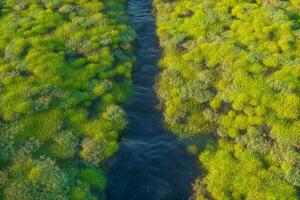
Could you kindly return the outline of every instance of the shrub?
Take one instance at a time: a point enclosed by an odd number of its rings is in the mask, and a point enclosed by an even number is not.
[[[20,120],[20,122],[23,126],[24,127],[21,133],[19,133],[18,137],[20,140],[23,139],[27,139],[31,137],[36,137],[40,142],[44,142],[53,138],[55,134],[57,134],[60,129],[62,125],[61,116],[62,118],[61,112],[58,110],[53,110],[47,112],[41,113],[34,116],[30,116]]]
[[[186,0],[176,1],[154,0],[160,44],[164,51],[160,63],[162,70],[158,78],[157,86],[167,126],[171,131],[180,136],[195,138],[200,133],[212,133],[217,141],[222,144],[201,153],[201,165],[205,167],[208,172],[195,183],[195,199],[297,199],[300,195],[295,191],[298,187],[297,179],[299,171],[297,167],[299,159],[291,149],[299,149],[299,68],[298,64],[299,50],[298,17],[299,7],[295,1],[260,0],[256,1],[209,0],[193,2]],[[192,11],[190,15],[185,15],[186,10]],[[188,150],[193,151],[192,145]]]
[[[51,149],[53,155],[58,158],[65,159],[74,157],[76,150],[77,140],[74,134],[70,131],[65,131],[60,133],[54,137],[54,141],[51,147],[52,151]]]
[[[105,184],[104,173],[97,174],[102,183],[80,184],[80,169],[84,165],[92,165],[98,167],[106,161],[118,148],[118,135],[126,126],[125,112],[118,105],[125,102],[131,90],[131,73],[134,60],[132,52],[132,44],[134,33],[125,14],[125,1],[53,0],[0,0],[0,125],[0,171],[7,172],[7,183],[0,186],[0,199],[9,200],[38,200],[42,199],[49,200],[81,199],[96,200],[89,190],[103,190]],[[57,165],[46,159],[46,155],[57,161]],[[98,108],[94,116],[92,109]],[[2,131],[2,123],[5,127]]]
[[[18,173],[15,180],[12,181],[4,191],[6,199],[11,200],[36,200],[42,197],[46,200],[62,200],[67,198],[67,193],[68,189],[67,182],[67,178],[62,172],[55,164],[51,159],[41,160],[42,161],[34,160],[28,160],[23,163],[16,163],[16,165],[20,165],[24,169]]]
[[[89,185],[89,187],[96,189],[98,189],[102,191],[105,189],[106,183],[106,179],[101,169],[93,168],[88,168],[83,170],[82,170],[80,174],[80,178],[82,182]]]
[[[105,151],[106,146],[106,142],[90,138],[85,138],[82,144],[82,150],[80,153],[81,156],[87,163],[92,165],[96,165],[96,166],[103,162],[106,158]]]

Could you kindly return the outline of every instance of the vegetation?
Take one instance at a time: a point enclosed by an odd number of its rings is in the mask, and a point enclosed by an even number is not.
[[[118,140],[119,134],[126,125],[125,112],[118,106],[124,102],[131,91],[131,72],[134,59],[132,55],[132,42],[135,36],[133,31],[128,25],[128,20],[124,12],[126,0],[1,0],[0,5],[0,199],[9,200],[68,200],[92,200],[101,199],[106,185],[106,161],[118,148]]]
[[[195,192],[194,199],[200,200],[207,199],[299,199],[300,175],[300,55],[300,0],[176,0],[172,1],[162,0],[155,0],[158,29],[157,30],[164,53],[160,63],[163,69],[158,82],[158,92],[164,107],[165,122],[170,129],[181,137],[199,137],[204,134],[212,134],[216,140],[215,144],[208,145],[199,157],[206,174],[195,182],[194,187]],[[197,151],[196,144],[188,148],[193,153]]]

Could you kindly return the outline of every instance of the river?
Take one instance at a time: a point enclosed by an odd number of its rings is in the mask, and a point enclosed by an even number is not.
[[[187,153],[184,143],[176,138],[173,134],[167,131],[164,126],[161,111],[156,107],[159,103],[154,87],[156,77],[159,72],[159,68],[157,64],[161,56],[161,51],[156,33],[156,29],[155,18],[151,15],[152,7],[152,0],[129,0],[127,8],[127,12],[130,17],[132,25],[135,29],[137,34],[137,60],[136,64],[139,69],[134,75],[133,79],[134,85],[134,93],[129,101],[124,107],[128,115],[129,125],[122,138],[119,150],[113,159],[108,178],[109,179],[107,193],[109,200],[187,200],[191,194],[191,184],[199,174],[199,167],[196,158]]]

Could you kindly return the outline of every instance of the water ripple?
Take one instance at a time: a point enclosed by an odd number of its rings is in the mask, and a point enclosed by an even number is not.
[[[156,31],[155,21],[151,14],[152,0],[129,0],[127,11],[136,30],[138,43],[137,56],[137,64],[140,69],[134,76],[133,80],[135,88],[135,92],[125,108],[128,114],[129,126],[123,137],[119,150],[113,161],[112,167],[109,172],[108,195],[108,200],[187,200],[191,191],[191,184],[198,173],[197,161],[189,155],[187,153],[183,144],[164,128],[161,117],[161,114],[156,108],[158,101],[153,87],[158,70],[157,63],[160,58],[161,53],[155,31]]]

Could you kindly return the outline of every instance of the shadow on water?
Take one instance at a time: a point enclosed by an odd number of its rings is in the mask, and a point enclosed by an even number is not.
[[[161,53],[156,35],[156,30],[155,19],[151,16],[152,4],[152,0],[129,0],[127,10],[132,22],[133,27],[136,29],[138,46],[137,51],[137,65],[140,70],[136,72],[133,79],[134,85],[134,94],[125,107],[129,120],[129,124],[128,128],[124,134],[119,150],[112,162],[112,166],[109,172],[107,196],[109,200],[187,200],[191,193],[191,184],[200,173],[197,160],[187,153],[183,142],[178,141],[175,136],[168,132],[163,126],[161,113],[155,108],[159,103],[154,89],[155,77],[159,71],[157,63],[160,58]]]

